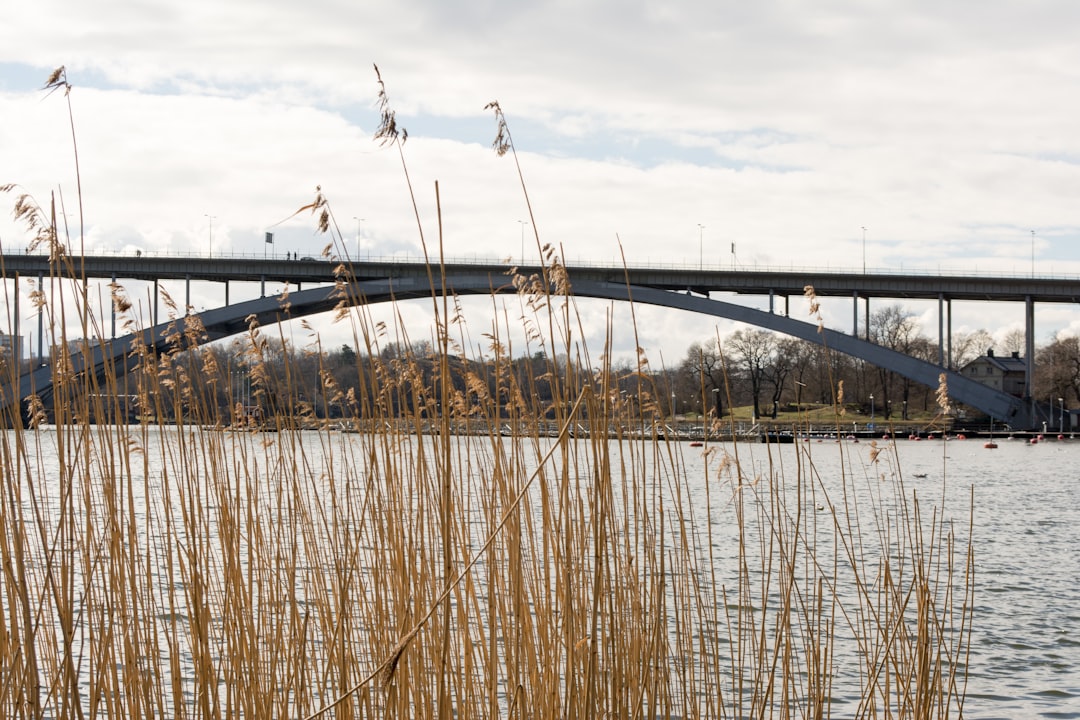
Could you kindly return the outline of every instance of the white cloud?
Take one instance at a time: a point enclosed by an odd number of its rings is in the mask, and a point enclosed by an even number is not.
[[[327,192],[346,241],[355,241],[357,217],[362,217],[362,250],[375,254],[418,251],[420,239],[399,154],[370,140],[376,121],[374,63],[378,63],[399,122],[413,132],[404,153],[428,243],[436,242],[434,183],[439,181],[447,254],[486,257],[518,256],[526,202],[512,159],[493,155],[494,119],[482,106],[497,98],[508,115],[542,241],[563,247],[569,259],[616,260],[622,248],[631,263],[731,263],[731,242],[742,265],[859,267],[863,252],[861,227],[867,227],[866,259],[871,268],[951,268],[1029,272],[1033,229],[1037,270],[1080,273],[1075,187],[1080,186],[1080,138],[1074,130],[1080,102],[1080,51],[1072,36],[1080,8],[1063,0],[1031,4],[827,2],[804,7],[774,2],[743,4],[571,2],[523,3],[409,1],[393,4],[154,2],[80,3],[46,0],[14,8],[0,33],[0,62],[19,76],[67,64],[79,154],[88,248],[205,253],[212,246],[218,252],[263,252],[262,233],[309,200],[318,184]],[[75,215],[73,152],[64,97],[10,86],[0,92],[0,182],[18,182],[42,201],[60,187],[68,214]],[[307,251],[323,246],[307,216],[275,226],[278,251]],[[696,319],[667,320],[655,343],[678,348],[713,333]],[[0,242],[15,248],[25,239],[5,213],[0,220]]]

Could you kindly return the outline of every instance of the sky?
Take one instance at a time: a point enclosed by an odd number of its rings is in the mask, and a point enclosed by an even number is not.
[[[575,260],[697,266],[905,270],[1080,276],[1080,43],[1080,5],[1068,0],[905,2],[854,0],[732,2],[405,0],[393,3],[112,0],[13,3],[0,27],[0,183],[19,186],[0,199],[5,211],[23,191],[45,204],[52,192],[62,197],[72,232],[90,253],[317,254],[327,243],[309,214],[293,215],[322,188],[339,227],[341,250],[363,257],[418,257],[422,235],[433,252],[440,245],[437,188],[447,257],[536,261],[538,242],[559,247],[571,268]],[[678,362],[689,344],[731,331],[723,321],[645,308],[638,315],[639,342],[657,364]],[[1024,324],[1022,308],[954,304],[953,332],[986,329],[999,338]],[[409,131],[402,153],[373,139],[379,120],[377,64],[399,126]],[[1068,306],[1039,306],[1036,321],[1040,343],[1059,331],[1080,333],[1080,314]],[[621,324],[628,310],[582,302],[584,333],[600,353],[608,317]],[[492,101],[498,101],[508,124],[525,186],[511,156],[496,156]],[[7,211],[0,213],[0,244],[5,252],[21,252],[29,238]],[[429,302],[401,310],[413,338],[425,339]],[[826,306],[827,324],[849,331],[851,307],[838,302]],[[487,330],[492,302],[468,303],[476,336]],[[931,336],[937,332],[936,305],[907,304]],[[51,71],[63,65],[71,92],[42,90]],[[198,287],[196,309],[221,303],[218,287]],[[632,358],[634,338],[616,332],[611,354]],[[331,346],[345,332],[324,322]],[[738,300],[764,309],[765,298]]]

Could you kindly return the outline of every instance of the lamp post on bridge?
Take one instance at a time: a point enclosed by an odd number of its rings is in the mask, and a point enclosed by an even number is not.
[[[357,222],[355,239],[356,245],[356,257],[359,259],[360,249],[361,224],[365,219],[354,216],[353,219]]]
[[[203,215],[209,219],[209,234],[208,257],[212,259],[212,242],[213,238],[212,229],[212,223],[216,216],[208,214]]]
[[[864,225],[862,228],[862,269],[864,275],[866,272],[866,235],[867,229]]]
[[[516,221],[520,224],[521,232],[521,245],[520,264],[524,264],[525,260],[524,257],[524,229],[529,223],[523,220]]]
[[[703,269],[703,233],[704,225],[699,223],[698,225],[699,229],[699,270]]]

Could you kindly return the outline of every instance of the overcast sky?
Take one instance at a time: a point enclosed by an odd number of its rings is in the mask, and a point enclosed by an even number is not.
[[[184,2],[38,0],[10,5],[0,30],[0,184],[15,183],[44,202],[53,189],[63,193],[74,232],[78,234],[72,140],[66,99],[40,90],[53,68],[66,66],[81,172],[88,252],[264,253],[264,232],[275,232],[273,251],[315,254],[326,244],[307,215],[285,220],[323,187],[350,252],[376,256],[418,254],[419,236],[399,153],[376,143],[378,65],[399,124],[409,131],[404,157],[429,243],[438,240],[433,185],[440,183],[445,252],[451,257],[514,258],[536,258],[536,239],[562,247],[567,259],[683,264],[978,271],[1080,275],[1080,4],[1066,0],[915,2],[716,2],[405,0],[394,2]],[[644,315],[643,344],[671,364],[690,342],[716,336],[714,320],[656,312]],[[1022,327],[1022,311],[957,307],[954,330]],[[493,99],[506,114],[535,216],[532,225],[512,158],[495,156]],[[1080,326],[1067,307],[1039,308],[1040,342],[1055,328]],[[0,239],[5,251],[21,250],[27,235],[3,212]],[[936,333],[935,308],[911,306]],[[837,329],[850,329],[850,310],[836,309]],[[586,322],[603,324],[604,307],[588,310]],[[426,308],[406,312],[421,324]],[[195,304],[213,305],[214,290]]]

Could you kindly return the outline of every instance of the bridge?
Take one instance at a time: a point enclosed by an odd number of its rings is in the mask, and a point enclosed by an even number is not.
[[[567,268],[574,296],[644,303],[725,318],[777,331],[844,352],[934,388],[945,371],[951,397],[1015,427],[1034,427],[1035,408],[1030,396],[1034,347],[1034,303],[1080,303],[1080,278],[941,275],[926,273],[863,273],[835,270],[715,269],[676,267],[622,267],[576,264]],[[335,281],[341,263],[320,258],[292,259],[243,257],[214,257],[124,256],[76,256],[73,267],[78,276],[111,280],[185,280],[185,306],[190,306],[190,281],[221,282],[225,288],[225,306],[199,313],[208,342],[244,331],[251,315],[264,324],[325,312],[335,307],[342,297],[329,284]],[[1008,301],[1025,303],[1027,324],[1028,399],[1003,394],[946,369],[951,323],[951,303],[955,300]],[[857,338],[860,305],[864,308],[868,328],[870,298],[936,300],[939,305],[939,362],[935,365]],[[358,262],[350,267],[346,297],[359,304],[433,296],[428,264],[422,262],[390,259]],[[434,267],[436,295],[445,281],[446,292],[462,295],[514,292],[505,262],[450,262]],[[812,285],[818,297],[850,297],[854,309],[851,335],[831,330],[818,331],[817,325],[789,318],[790,297],[802,298],[806,285]],[[137,338],[128,336],[97,344],[85,358],[77,358],[76,370],[124,365]],[[0,258],[4,277],[48,277],[53,271],[45,255],[5,255]],[[138,340],[149,346],[164,350],[176,324],[159,322],[155,305],[152,324]],[[19,396],[47,392],[51,377],[49,368],[40,368],[21,378]],[[768,312],[714,299],[709,295],[718,292],[769,297]],[[229,282],[260,282],[260,298],[229,304]],[[298,290],[290,293],[287,311],[276,297],[266,296],[266,282],[296,285]],[[520,267],[521,274],[539,272],[539,267]],[[783,303],[783,313],[776,312],[777,303]]]

